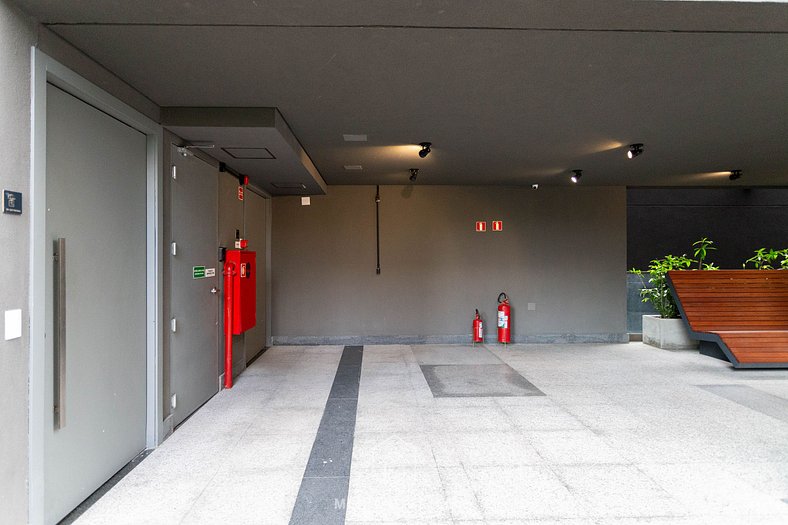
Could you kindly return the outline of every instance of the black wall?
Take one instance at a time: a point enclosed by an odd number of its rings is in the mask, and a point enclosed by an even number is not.
[[[744,260],[752,256],[754,250],[761,247],[780,249],[788,247],[788,187],[781,188],[731,189],[684,188],[678,189],[648,188],[634,188],[627,191],[628,238],[627,267],[645,269],[650,260],[669,254],[692,256],[692,242],[704,237],[714,240],[717,249],[708,259],[722,268],[740,269]]]

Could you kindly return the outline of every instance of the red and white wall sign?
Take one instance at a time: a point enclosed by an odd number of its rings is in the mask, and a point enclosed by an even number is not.
[[[476,227],[475,231],[478,232],[486,232],[487,228],[487,224],[486,221],[476,221]]]
[[[497,221],[492,221],[492,231],[502,231],[503,229],[503,221],[499,220],[495,220]]]

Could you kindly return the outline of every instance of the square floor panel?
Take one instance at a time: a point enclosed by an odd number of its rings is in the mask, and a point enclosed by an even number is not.
[[[483,346],[455,345],[421,345],[412,347],[413,354],[420,365],[448,365],[452,364],[463,365],[471,365],[502,364],[501,360]]]
[[[484,365],[421,365],[422,372],[431,390],[434,397],[502,397],[525,396],[544,396],[542,392],[513,369],[505,364],[486,364]]]

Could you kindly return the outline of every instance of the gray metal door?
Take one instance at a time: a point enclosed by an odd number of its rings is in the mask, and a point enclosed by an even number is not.
[[[47,88],[46,186],[47,282],[46,366],[48,411],[45,435],[45,516],[48,523],[56,523],[145,448],[146,418],[146,136],[50,84]]]
[[[176,397],[172,411],[175,425],[180,423],[219,390],[219,364],[216,350],[218,343],[218,300],[220,292],[221,270],[218,260],[218,170],[207,163],[191,155],[184,157],[173,146],[171,151],[175,170],[171,182],[171,227],[175,253],[170,255],[171,263],[170,289],[171,305],[170,347],[171,393]]]
[[[245,350],[247,363],[257,355],[264,348],[266,341],[266,277],[267,211],[268,201],[252,191],[247,191],[244,200],[244,218],[245,236],[249,241],[249,249],[256,252],[257,281],[256,279],[257,291],[256,312],[257,318],[255,327],[245,332]]]

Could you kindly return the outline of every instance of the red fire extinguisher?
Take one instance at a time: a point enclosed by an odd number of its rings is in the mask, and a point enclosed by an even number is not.
[[[510,315],[511,311],[509,303],[508,297],[503,291],[498,297],[497,323],[498,329],[498,342],[500,343],[507,344],[511,342],[510,319]]]
[[[475,312],[475,317],[473,321],[473,343],[483,343],[483,323],[480,317],[479,312],[477,308]]]

